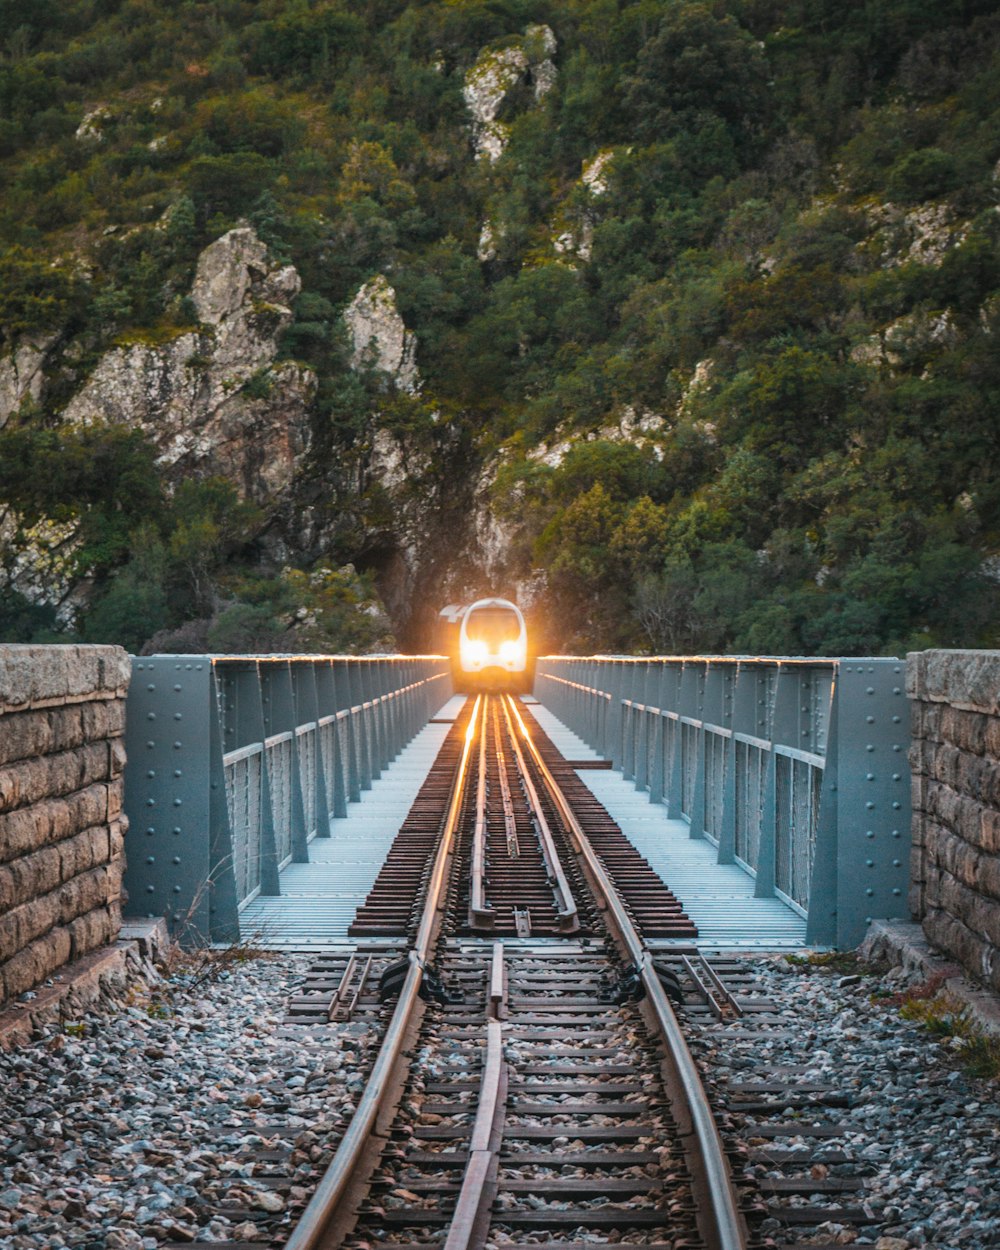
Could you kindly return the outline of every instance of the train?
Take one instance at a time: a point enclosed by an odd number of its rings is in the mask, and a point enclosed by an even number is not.
[[[500,598],[482,598],[469,605],[448,604],[439,614],[442,630],[442,649],[451,659],[454,688],[461,692],[481,690],[527,693],[533,684],[532,659],[529,650],[527,629],[523,613],[512,601]]]

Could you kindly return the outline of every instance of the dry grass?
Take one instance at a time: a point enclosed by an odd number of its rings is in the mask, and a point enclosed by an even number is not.
[[[944,988],[948,976],[938,972],[924,982],[881,1001],[897,1006],[902,1017],[943,1042],[948,1042],[955,1057],[969,1077],[1000,1082],[1000,1038],[986,1032],[976,1022],[966,1006]]]
[[[802,970],[824,970],[838,975],[875,976],[883,975],[886,970],[884,965],[863,962],[855,951],[829,951],[827,952],[812,952],[806,955],[788,954],[784,958],[791,967]]]

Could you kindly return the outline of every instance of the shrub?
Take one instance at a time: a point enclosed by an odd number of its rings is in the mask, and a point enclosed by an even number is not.
[[[0,253],[0,330],[9,341],[24,335],[57,327],[66,321],[80,298],[80,283],[68,266],[55,263],[37,251],[15,246]]]
[[[957,161],[948,153],[937,148],[928,148],[904,154],[892,167],[889,172],[886,188],[891,199],[910,204],[941,196],[955,188],[959,171]]]

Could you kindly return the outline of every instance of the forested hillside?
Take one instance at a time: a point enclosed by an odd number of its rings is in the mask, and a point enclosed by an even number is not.
[[[1000,646],[1000,14],[989,0],[550,0],[184,0],[0,0],[0,639],[88,640],[195,650],[423,648],[437,607],[472,592],[514,592],[530,603],[549,648],[813,654],[893,653],[929,645]]]

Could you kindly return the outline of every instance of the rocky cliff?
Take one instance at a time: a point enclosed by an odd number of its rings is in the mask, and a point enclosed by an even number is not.
[[[293,317],[289,306],[300,291],[300,277],[293,266],[276,264],[251,227],[241,227],[228,232],[201,252],[190,296],[200,324],[163,343],[135,342],[108,352],[64,411],[64,421],[78,424],[118,423],[139,429],[151,439],[168,479],[178,481],[187,476],[222,475],[237,485],[241,495],[270,509],[290,491],[309,449],[311,437],[309,406],[317,387],[313,372],[291,361],[277,361],[279,337]]]

